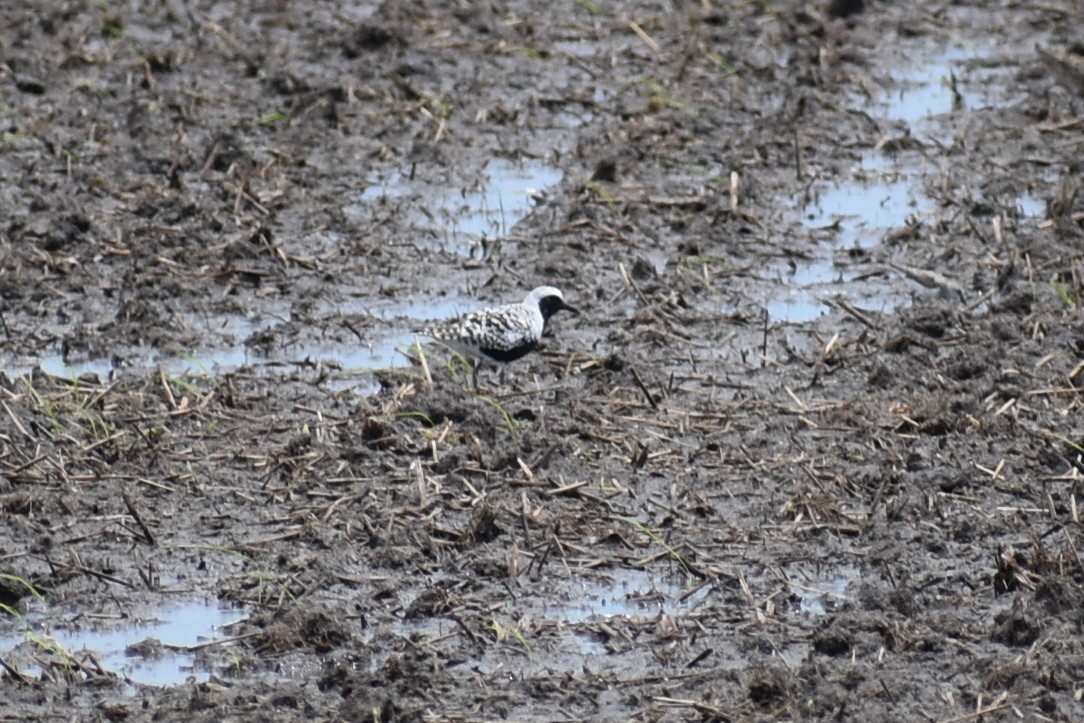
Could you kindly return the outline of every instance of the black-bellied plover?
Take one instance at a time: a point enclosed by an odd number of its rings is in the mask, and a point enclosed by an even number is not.
[[[423,329],[419,333],[434,339],[472,359],[472,383],[476,389],[479,362],[487,362],[500,366],[500,384],[504,383],[504,372],[507,364],[521,358],[536,348],[547,326],[549,318],[562,309],[578,315],[579,311],[565,302],[561,291],[551,286],[542,286],[531,291],[521,303],[514,303],[484,309],[470,313],[450,321]]]

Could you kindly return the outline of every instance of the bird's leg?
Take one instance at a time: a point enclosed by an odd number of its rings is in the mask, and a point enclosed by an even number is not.
[[[478,377],[479,362],[475,361],[471,364],[471,372],[473,389],[476,393],[479,390]]]
[[[499,371],[499,385],[504,388],[505,382],[505,374],[507,365],[501,363]]]

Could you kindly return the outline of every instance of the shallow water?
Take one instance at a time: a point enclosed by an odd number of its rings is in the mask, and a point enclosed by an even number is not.
[[[82,661],[82,652],[92,652],[105,670],[115,673],[134,683],[159,686],[179,684],[193,676],[198,680],[206,680],[211,671],[196,669],[194,645],[230,637],[222,629],[245,618],[243,609],[223,606],[216,602],[193,602],[165,605],[150,610],[135,620],[93,621],[101,624],[101,629],[82,629],[89,622],[86,618],[76,621],[57,621],[42,613],[31,613],[20,619],[5,621],[0,627],[0,655],[10,662],[21,659],[16,648],[37,650],[36,655],[52,650],[62,650]],[[145,659],[128,651],[128,647],[153,638],[163,645]],[[35,663],[19,666],[23,675],[38,676],[42,672]]]

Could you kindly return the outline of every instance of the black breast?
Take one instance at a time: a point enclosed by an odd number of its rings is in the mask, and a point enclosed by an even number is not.
[[[508,349],[501,349],[481,348],[480,351],[487,357],[498,363],[508,363],[519,359],[534,350],[537,347],[538,341],[530,341]]]

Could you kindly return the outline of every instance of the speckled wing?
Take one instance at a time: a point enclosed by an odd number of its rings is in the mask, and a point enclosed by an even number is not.
[[[510,304],[473,312],[448,323],[425,329],[422,334],[439,340],[473,346],[481,350],[491,350],[506,351],[522,346],[525,342],[532,340],[532,324],[530,310],[520,304]]]

